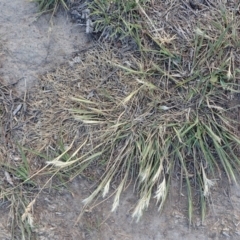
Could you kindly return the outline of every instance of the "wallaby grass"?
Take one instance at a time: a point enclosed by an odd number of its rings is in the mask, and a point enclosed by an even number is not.
[[[85,53],[80,54],[80,62],[72,67],[66,66],[42,77],[43,90],[38,92],[37,96],[29,97],[29,115],[34,117],[37,110],[42,113],[33,121],[29,121],[22,130],[29,133],[25,139],[33,137],[33,141],[26,141],[18,148],[21,159],[17,166],[3,165],[5,170],[20,179],[21,184],[28,183],[34,187],[33,177],[46,173],[51,180],[54,175],[72,179],[79,174],[99,170],[100,180],[98,185],[91,195],[85,200],[86,207],[100,195],[104,198],[109,194],[112,182],[118,183],[115,190],[112,211],[116,210],[120,201],[121,193],[133,182],[139,198],[132,215],[138,220],[149,205],[150,199],[155,198],[158,206],[161,211],[167,198],[174,173],[180,175],[180,188],[186,188],[188,196],[188,220],[192,224],[193,212],[193,195],[197,194],[200,203],[202,222],[205,218],[208,199],[211,193],[211,189],[224,172],[230,183],[236,182],[240,163],[239,159],[238,104],[231,105],[232,100],[238,98],[239,90],[239,49],[240,45],[239,26],[239,17],[230,7],[219,2],[218,7],[210,5],[201,19],[196,19],[194,12],[183,4],[168,0],[164,4],[157,1],[96,1],[89,2],[94,24],[94,31],[101,34],[100,40],[120,41],[124,45],[133,41],[135,50],[130,53],[106,44],[97,45]],[[31,172],[28,164],[33,156],[45,165],[40,171]],[[1,190],[1,199],[15,200],[15,187]],[[28,206],[34,203],[37,195],[22,205],[27,213]],[[41,1],[46,6],[40,10],[48,10],[46,2],[54,9],[56,5],[50,5],[60,1]],[[31,214],[27,226],[31,226]],[[96,181],[94,173],[90,178]]]
[[[105,197],[109,191],[111,183],[117,176],[119,185],[116,191],[112,211],[118,206],[121,193],[128,184],[129,179],[136,179],[136,188],[140,198],[133,214],[138,219],[142,216],[143,210],[148,207],[150,199],[153,195],[159,203],[159,211],[166,199],[173,172],[181,168],[181,185],[186,185],[188,190],[189,208],[189,222],[192,218],[192,191],[198,188],[202,211],[202,216],[204,220],[206,205],[206,200],[210,193],[210,188],[215,183],[212,179],[217,179],[223,169],[227,175],[230,182],[236,181],[235,172],[239,171],[239,160],[236,152],[239,146],[240,141],[231,124],[235,125],[238,123],[228,117],[229,110],[227,106],[231,95],[238,91],[238,85],[232,76],[237,73],[231,64],[231,50],[228,50],[229,36],[221,29],[213,41],[207,38],[203,31],[198,28],[193,44],[195,55],[193,59],[193,72],[186,76],[177,75],[176,70],[182,68],[181,61],[173,63],[175,59],[182,58],[174,54],[169,56],[165,54],[148,53],[148,58],[139,60],[134,59],[134,63],[126,67],[117,62],[103,58],[106,63],[120,69],[122,83],[128,89],[125,93],[111,84],[106,84],[96,89],[96,93],[89,100],[85,94],[86,90],[73,100],[78,101],[79,107],[71,110],[76,119],[90,127],[89,132],[84,141],[66,162],[60,158],[71,149],[66,150],[63,154],[48,163],[60,168],[68,167],[74,164],[82,165],[90,164],[94,159],[105,164],[106,170],[98,187],[89,198],[84,201],[88,204],[100,193]],[[212,63],[213,59],[222,64],[216,69],[209,69],[206,63]],[[168,63],[168,71],[160,68]],[[155,59],[149,65],[146,59]],[[78,153],[81,153],[79,158],[73,159]],[[84,150],[87,146],[91,146],[89,151]]]
[[[104,197],[108,194],[112,181],[117,177],[119,183],[115,195],[112,211],[116,209],[119,204],[121,194],[131,179],[136,181],[135,187],[139,195],[139,200],[132,215],[139,220],[143,212],[147,208],[152,197],[156,198],[160,211],[167,197],[168,191],[174,171],[181,171],[181,186],[186,185],[188,192],[188,216],[191,224],[193,211],[192,200],[192,191],[198,191],[201,205],[202,221],[206,213],[206,202],[210,193],[210,189],[223,170],[226,174],[230,183],[237,181],[236,176],[239,170],[239,163],[238,151],[240,140],[234,127],[238,125],[237,119],[231,119],[231,110],[228,106],[230,101],[239,91],[239,70],[235,61],[234,52],[239,50],[239,35],[237,30],[239,26],[237,18],[222,5],[218,9],[213,9],[214,15],[208,25],[197,24],[188,39],[175,45],[179,39],[174,35],[170,36],[166,31],[164,39],[145,10],[152,6],[135,1],[130,7],[123,1],[104,1],[100,3],[96,1],[90,5],[99,17],[95,22],[96,29],[101,31],[109,38],[123,39],[122,35],[135,38],[141,52],[141,57],[133,58],[125,65],[106,58],[101,59],[108,64],[121,70],[121,81],[124,81],[127,91],[123,92],[109,84],[97,88],[97,94],[92,96],[90,101],[84,92],[74,99],[79,103],[78,108],[71,110],[76,119],[90,127],[89,134],[85,140],[66,162],[61,161],[61,155],[48,163],[60,168],[70,167],[72,164],[85,165],[95,160],[105,163],[106,169],[97,188],[85,201],[86,205],[90,204],[100,193]],[[136,22],[135,14],[146,21],[144,27],[135,28]],[[90,145],[91,151],[81,150]],[[79,159],[71,159],[81,152]],[[109,9],[113,9],[114,14],[108,14]],[[120,22],[125,24],[120,24],[124,29],[118,28]]]

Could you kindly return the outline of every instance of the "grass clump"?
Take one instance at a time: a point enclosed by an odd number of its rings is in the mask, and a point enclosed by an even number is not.
[[[86,167],[94,161],[99,162],[105,167],[105,171],[97,188],[85,201],[86,205],[90,204],[100,193],[104,198],[108,193],[112,182],[118,182],[113,204],[112,211],[116,209],[119,204],[121,194],[131,181],[135,181],[135,188],[140,197],[133,214],[138,220],[149,205],[151,197],[155,198],[161,211],[167,197],[170,184],[175,172],[179,173],[181,186],[187,188],[189,221],[192,222],[193,206],[193,191],[199,192],[199,198],[201,205],[202,221],[206,213],[206,202],[210,194],[210,190],[222,173],[225,173],[230,183],[238,181],[236,175],[239,171],[240,161],[238,155],[240,140],[234,128],[239,124],[235,121],[229,106],[229,101],[239,90],[238,78],[239,70],[235,67],[232,48],[238,48],[239,38],[234,35],[234,25],[231,21],[226,23],[223,17],[212,23],[211,31],[205,28],[196,28],[194,36],[189,46],[188,62],[191,56],[191,64],[186,67],[186,58],[175,51],[147,51],[141,59],[133,57],[123,65],[118,57],[113,58],[100,53],[97,58],[101,64],[97,67],[102,69],[104,64],[110,66],[118,72],[113,81],[98,85],[94,76],[100,76],[93,74],[93,66],[88,66],[91,70],[91,81],[85,89],[72,99],[77,102],[78,108],[71,110],[77,120],[81,121],[88,129],[84,139],[77,149],[67,161],[62,161],[60,156],[54,160],[47,162],[61,168],[67,168],[76,164]],[[88,93],[92,91],[93,85],[95,90],[90,97]],[[80,158],[74,158],[79,154]]]
[[[135,40],[138,38],[138,34],[141,30],[142,26],[141,25],[141,17],[139,14],[138,3],[134,0],[129,1],[121,0],[117,0],[111,1],[109,0],[97,1],[90,1],[88,5],[91,12],[91,17],[93,21],[94,28],[94,32],[100,33],[100,40],[110,39],[113,40],[121,40],[127,43],[127,42],[131,40]],[[144,4],[148,1],[145,0],[141,0],[141,3]]]

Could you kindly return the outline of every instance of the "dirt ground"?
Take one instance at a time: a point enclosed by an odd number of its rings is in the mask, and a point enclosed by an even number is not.
[[[140,239],[144,240],[151,239],[159,240],[164,239],[168,240],[181,239],[240,239],[240,186],[229,186],[224,179],[217,184],[226,186],[221,190],[216,186],[213,192],[209,212],[203,225],[199,217],[194,217],[193,226],[188,227],[186,195],[182,193],[179,197],[178,178],[174,179],[175,183],[172,187],[170,195],[163,212],[158,213],[154,201],[139,223],[134,223],[130,215],[134,204],[137,200],[137,196],[133,193],[131,185],[123,195],[117,212],[111,213],[111,199],[99,204],[94,208],[85,212],[82,218],[77,221],[83,207],[82,200],[88,196],[92,189],[92,183],[79,176],[72,181],[67,187],[59,190],[43,191],[34,205],[33,214],[35,229],[35,236],[31,238],[44,240],[51,239],[61,240],[68,239],[131,240]],[[37,7],[32,3],[21,0],[0,0],[0,37],[3,44],[0,69],[0,80],[20,94],[25,91],[25,87],[29,88],[37,83],[38,76],[72,59],[73,54],[90,46],[85,35],[84,30],[73,24],[62,13],[52,18],[52,26],[49,22],[51,16],[47,15],[36,18]],[[7,202],[0,202],[0,240],[11,240],[11,213],[9,213],[9,206]],[[20,235],[15,239],[21,239]]]
[[[54,68],[66,61],[73,53],[79,51],[87,46],[87,39],[84,33],[84,29],[82,29],[78,26],[71,24],[65,13],[59,14],[53,18],[49,15],[39,17],[37,13],[37,6],[29,1],[17,0],[12,1],[2,0],[0,2],[0,35],[3,51],[1,58],[0,76],[8,85],[10,84],[15,85],[16,89],[20,91],[24,91],[25,81],[28,87],[37,82],[38,75]]]
[[[39,224],[38,233],[41,239],[81,239],[122,240],[139,239],[144,240],[148,239],[157,240],[165,239],[170,240],[177,239],[184,239],[188,240],[197,239],[239,239],[240,230],[238,225],[240,220],[239,213],[240,201],[239,188],[232,188],[231,197],[227,196],[222,192],[215,191],[214,202],[203,226],[199,218],[194,219],[194,226],[189,228],[186,216],[187,209],[186,199],[183,195],[180,199],[178,193],[178,185],[173,187],[171,195],[167,204],[162,214],[156,211],[155,202],[152,202],[151,206],[142,219],[137,223],[132,220],[131,213],[134,204],[137,200],[130,187],[122,197],[120,205],[116,213],[110,213],[111,206],[112,202],[109,200],[98,206],[91,211],[86,213],[76,226],[73,226],[80,212],[82,199],[88,196],[90,184],[79,177],[72,182],[69,186],[69,192],[64,189],[60,192],[53,193],[42,196],[39,200],[35,209],[36,219]]]

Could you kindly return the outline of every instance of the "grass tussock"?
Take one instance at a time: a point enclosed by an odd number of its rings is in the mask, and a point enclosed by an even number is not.
[[[91,17],[93,20],[94,29],[95,33],[100,33],[100,40],[110,39],[114,41],[119,40],[124,41],[122,42],[128,43],[132,40],[138,40],[138,34],[141,30],[142,26],[142,21],[141,16],[139,13],[139,2],[134,0],[129,1],[119,0],[110,1],[108,0],[102,1],[91,1],[88,5],[89,9],[91,12]],[[141,0],[140,3],[142,4],[146,4],[147,0]]]
[[[213,7],[204,15],[209,18],[190,22],[185,18],[180,18],[178,29],[165,27],[167,21],[156,21],[156,12],[150,16],[158,6],[135,2],[129,10],[125,5],[123,11],[119,12],[124,2],[118,1],[111,5],[108,1],[99,3],[95,1],[92,6],[101,5],[95,8],[103,14],[98,13],[99,19],[95,23],[102,33],[107,32],[119,37],[130,34],[125,31],[127,28],[138,43],[140,53],[136,51],[130,57],[120,50],[105,48],[88,52],[71,75],[69,70],[60,77],[53,74],[51,79],[58,79],[66,83],[67,79],[73,79],[70,88],[74,89],[73,84],[77,82],[80,87],[68,95],[75,107],[66,106],[75,117],[83,126],[82,138],[77,145],[71,144],[69,148],[65,148],[59,156],[47,163],[61,169],[78,169],[82,171],[92,164],[97,162],[104,170],[98,186],[85,202],[87,206],[100,194],[105,198],[111,187],[111,183],[117,180],[118,184],[115,194],[112,211],[116,209],[119,204],[121,194],[131,181],[135,182],[135,189],[139,196],[139,200],[132,215],[139,220],[144,211],[149,205],[151,198],[155,198],[160,211],[167,197],[169,187],[174,174],[179,173],[181,186],[187,188],[189,221],[192,222],[193,206],[193,193],[198,191],[201,208],[202,219],[204,219],[206,208],[206,202],[210,194],[210,190],[224,171],[230,183],[236,182],[239,169],[239,163],[238,150],[240,142],[237,131],[238,117],[233,111],[239,108],[237,104],[230,106],[233,99],[237,98],[239,91],[239,60],[237,56],[239,52],[239,24],[238,17],[222,5],[219,9]],[[145,21],[144,28],[140,29],[134,28],[131,24],[135,21],[134,14]],[[174,6],[167,9],[173,13],[182,11],[182,16],[187,13],[191,16],[182,5],[180,9]],[[123,24],[119,24],[125,29],[110,27],[112,23],[125,21],[129,29]],[[116,14],[111,15],[111,20],[107,21],[106,6]],[[128,14],[133,17],[127,23],[123,18]],[[116,4],[122,4],[118,9]],[[171,13],[171,18],[177,17]],[[67,159],[62,157],[69,154]],[[188,23],[184,29],[184,24]]]
[[[85,201],[86,205],[90,204],[99,194],[106,198],[112,182],[117,179],[118,185],[115,194],[112,211],[116,209],[119,204],[121,194],[131,181],[135,181],[135,188],[140,197],[133,214],[138,220],[149,205],[151,198],[155,198],[160,211],[167,197],[169,187],[174,173],[179,172],[181,185],[187,187],[189,220],[191,223],[193,210],[193,191],[198,191],[201,204],[202,219],[204,219],[206,207],[206,202],[210,194],[210,190],[224,171],[230,183],[236,181],[240,163],[238,155],[240,140],[236,132],[237,118],[232,118],[232,109],[238,109],[237,104],[230,109],[229,104],[239,91],[239,85],[238,81],[239,73],[234,56],[234,51],[238,51],[239,45],[239,39],[236,33],[236,22],[227,20],[223,15],[213,23],[210,30],[204,26],[196,27],[192,41],[188,45],[189,49],[182,55],[172,48],[167,51],[146,51],[142,58],[130,57],[125,61],[112,52],[110,57],[107,49],[90,57],[97,56],[91,65],[89,60],[78,67],[87,66],[89,78],[85,78],[86,83],[81,82],[81,86],[76,97],[70,98],[77,103],[77,108],[70,110],[77,120],[84,124],[88,130],[83,141],[66,162],[61,160],[62,155],[47,163],[60,168],[67,168],[76,164],[85,167],[95,161],[100,162],[105,167],[105,171],[97,188]],[[103,69],[111,69],[110,77],[99,81],[99,75]]]

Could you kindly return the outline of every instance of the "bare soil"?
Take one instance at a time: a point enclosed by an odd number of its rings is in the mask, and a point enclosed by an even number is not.
[[[87,39],[84,33],[84,30],[78,26],[71,24],[66,12],[62,12],[53,17],[52,15],[39,16],[37,6],[29,1],[19,0],[7,1],[9,0],[1,0],[0,5],[0,38],[2,46],[0,77],[7,85],[16,85],[16,90],[23,91],[26,83],[28,88],[38,81],[38,75],[57,67],[60,64],[67,61],[67,60],[73,53],[87,47]]]
[[[31,239],[39,239],[43,240],[52,239],[60,240],[69,239],[83,239],[116,240],[139,239],[143,240],[152,239],[158,240],[163,239],[169,240],[180,239],[240,239],[240,186],[229,186],[225,177],[217,184],[224,187],[220,189],[216,185],[211,198],[208,214],[203,224],[197,216],[193,222],[193,226],[188,226],[187,211],[187,198],[184,192],[180,193],[177,177],[174,181],[171,192],[163,212],[159,214],[154,201],[139,223],[132,222],[131,213],[132,209],[137,200],[137,196],[132,190],[132,185],[127,189],[121,199],[117,212],[111,213],[111,198],[101,204],[97,203],[95,207],[86,211],[80,220],[79,215],[83,207],[82,200],[88,196],[94,187],[92,182],[78,175],[66,188],[45,190],[39,196],[33,208],[33,213],[35,232]],[[2,44],[0,79],[19,95],[38,83],[38,76],[58,67],[62,64],[73,60],[72,56],[77,52],[90,47],[83,29],[71,23],[65,13],[54,16],[46,15],[36,18],[37,7],[32,3],[21,0],[0,0],[0,37]],[[0,202],[0,240],[8,240],[13,239],[11,233],[11,220],[14,214],[9,211],[9,202]],[[20,235],[14,239],[22,239]],[[0,182],[4,182],[4,175]]]
[[[170,196],[162,214],[156,211],[155,201],[152,203],[149,209],[138,223],[132,221],[131,212],[137,200],[136,196],[132,191],[131,186],[122,196],[120,205],[116,213],[110,213],[112,201],[108,200],[86,213],[75,227],[73,226],[80,213],[82,199],[88,196],[89,192],[89,183],[80,178],[76,178],[69,186],[70,193],[65,189],[61,192],[48,194],[40,199],[35,210],[36,214],[36,218],[40,226],[38,232],[42,239],[74,239],[125,240],[135,240],[139,239],[144,240],[148,239],[157,240],[164,239],[168,240],[181,239],[191,240],[194,239],[239,239],[239,228],[238,224],[240,219],[239,211],[240,201],[238,192],[240,188],[232,188],[231,197],[227,196],[222,192],[214,191],[214,200],[204,225],[201,224],[201,220],[197,217],[194,221],[194,226],[189,227],[187,217],[186,219],[187,211],[186,196],[179,197],[179,188],[177,182],[173,188]]]

